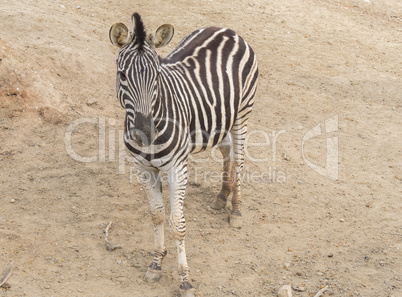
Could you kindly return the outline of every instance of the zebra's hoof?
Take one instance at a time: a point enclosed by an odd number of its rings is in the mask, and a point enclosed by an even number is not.
[[[219,210],[225,207],[226,207],[226,201],[223,200],[218,196],[213,202],[210,206],[212,209]]]
[[[233,228],[240,228],[242,227],[243,219],[241,215],[237,215],[231,214],[229,220],[230,226]]]
[[[162,275],[162,271],[160,270],[156,270],[148,268],[147,273],[146,271],[145,277],[144,277],[147,282],[152,283],[158,282]]]
[[[195,297],[195,289],[193,288],[189,289],[186,290],[180,289],[180,293],[181,297]]]

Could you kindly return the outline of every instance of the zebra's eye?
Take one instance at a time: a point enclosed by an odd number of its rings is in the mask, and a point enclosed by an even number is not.
[[[117,75],[120,80],[122,81],[126,81],[127,79],[124,73],[120,71],[118,71]]]

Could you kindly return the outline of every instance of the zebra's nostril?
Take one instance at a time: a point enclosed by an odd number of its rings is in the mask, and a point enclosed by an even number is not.
[[[140,147],[144,147],[148,146],[152,143],[153,137],[153,135],[152,135],[146,131],[144,131],[137,129],[132,129],[130,133],[131,137]]]
[[[131,133],[131,138],[141,147],[145,146],[144,145],[143,138],[141,134],[142,134],[141,131],[139,131],[135,129],[133,129]]]

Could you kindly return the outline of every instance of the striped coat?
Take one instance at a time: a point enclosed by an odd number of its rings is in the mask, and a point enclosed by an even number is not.
[[[186,232],[183,211],[184,194],[187,183],[187,160],[190,153],[197,153],[217,145],[224,156],[224,172],[222,190],[211,206],[216,209],[224,207],[229,194],[233,193],[230,221],[232,226],[239,227],[241,220],[240,175],[243,164],[243,150],[248,118],[252,109],[257,85],[258,69],[255,54],[249,45],[231,29],[210,27],[197,30],[185,37],[167,57],[162,59],[157,55],[156,48],[167,44],[173,35],[173,28],[170,24],[161,26],[152,37],[146,35],[142,21],[138,13],[132,16],[132,34],[128,33],[127,27],[120,23],[113,25],[110,31],[110,38],[113,44],[121,48],[117,60],[117,96],[126,112],[125,123],[125,144],[134,157],[140,174],[147,176],[144,181],[148,186],[150,204],[155,233],[155,257],[147,272],[147,279],[153,281],[160,277],[162,259],[166,254],[163,233],[164,210],[161,194],[160,172],[167,172],[171,199],[170,225],[177,242],[181,283],[180,287],[186,296],[192,296],[192,287],[189,281],[189,271],[185,254],[184,237]]]

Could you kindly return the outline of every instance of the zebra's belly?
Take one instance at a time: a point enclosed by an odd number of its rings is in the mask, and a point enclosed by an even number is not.
[[[223,131],[217,131],[207,132],[205,131],[193,132],[191,136],[190,149],[190,153],[193,154],[198,153],[204,151],[209,148],[213,147],[220,143],[226,136],[228,132],[229,131],[225,130]]]

